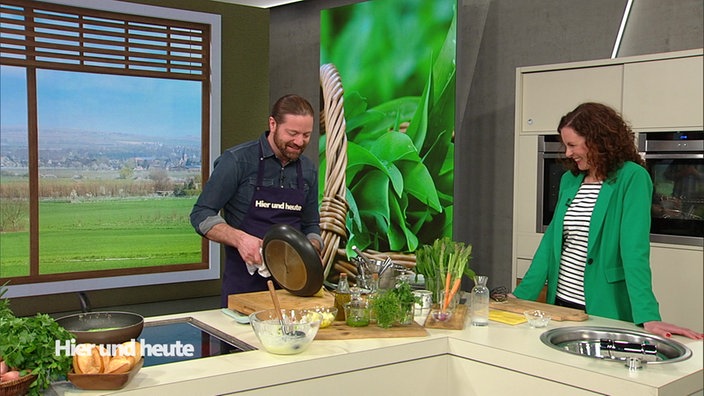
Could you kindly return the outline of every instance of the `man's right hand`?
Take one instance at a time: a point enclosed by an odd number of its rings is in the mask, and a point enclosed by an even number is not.
[[[237,230],[241,235],[239,236],[235,246],[238,250],[245,263],[252,265],[261,266],[263,263],[261,252],[263,240],[242,231]]]
[[[245,262],[250,264],[259,266],[263,264],[263,260],[261,255],[262,239],[256,237],[238,229],[236,229],[224,223],[220,223],[212,227],[205,235],[210,240],[231,246],[236,248]]]

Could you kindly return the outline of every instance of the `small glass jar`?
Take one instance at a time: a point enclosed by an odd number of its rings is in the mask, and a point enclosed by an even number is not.
[[[414,303],[408,303],[406,304],[401,304],[400,311],[399,324],[404,325],[409,325],[413,323],[414,319]]]
[[[368,302],[363,300],[353,300],[345,305],[345,316],[346,324],[351,327],[361,327],[368,326],[370,322],[370,310]]]

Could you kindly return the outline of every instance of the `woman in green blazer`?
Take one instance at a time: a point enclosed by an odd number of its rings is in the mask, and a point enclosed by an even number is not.
[[[547,281],[547,303],[583,308],[589,314],[642,324],[648,332],[668,337],[672,334],[680,334],[697,339],[704,338],[703,334],[661,321],[659,306],[653,292],[649,261],[650,247],[649,237],[652,194],[652,181],[634,144],[634,135],[630,128],[615,110],[599,103],[584,103],[561,119],[558,130],[565,148],[567,172],[562,177],[554,216],[539,245],[529,269],[513,293],[518,298],[535,300]]]

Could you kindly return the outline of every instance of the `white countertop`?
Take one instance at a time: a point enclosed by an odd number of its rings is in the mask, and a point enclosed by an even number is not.
[[[138,394],[220,394],[267,387],[275,383],[284,384],[314,377],[320,377],[355,371],[373,366],[389,365],[437,356],[448,355],[553,381],[573,387],[611,394],[676,394],[701,392],[703,385],[703,342],[677,336],[673,338],[692,350],[693,356],[685,361],[665,364],[647,365],[639,371],[630,370],[619,362],[609,362],[554,350],[540,342],[540,334],[552,328],[568,326],[595,326],[620,328],[642,332],[641,328],[629,323],[591,316],[586,322],[551,322],[546,329],[534,329],[525,324],[509,325],[491,321],[488,327],[475,327],[468,325],[462,330],[428,329],[428,337],[339,340],[315,340],[306,351],[296,355],[274,355],[261,350],[243,352],[142,368],[123,389],[115,391],[82,391],[67,383],[54,384],[53,390],[59,395]],[[219,310],[204,311],[147,318],[146,322],[175,318],[192,317],[257,348],[261,346],[249,325],[240,324]]]

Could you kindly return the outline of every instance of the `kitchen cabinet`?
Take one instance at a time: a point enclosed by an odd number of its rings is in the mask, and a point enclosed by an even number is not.
[[[698,56],[642,62],[624,64],[623,113],[636,131],[689,130],[702,130],[704,101],[704,74],[702,56]]]
[[[443,355],[385,366],[368,368],[362,370],[321,377],[238,393],[240,395],[285,396],[307,394],[312,389],[324,389],[335,395],[349,396],[364,395],[461,395],[465,396],[480,395],[499,395],[506,394],[507,384],[511,383],[511,388],[524,390],[539,389],[541,394],[556,395],[597,395],[597,393],[568,386],[560,383],[467,359],[448,355]]]
[[[514,226],[516,230],[522,233],[532,233],[536,231],[537,184],[538,160],[538,155],[537,151],[538,143],[538,135],[518,135],[515,146],[515,160],[517,165],[515,169],[514,178],[514,188],[516,199],[514,203]]]
[[[522,133],[554,133],[561,117],[582,102],[593,101],[605,103],[619,110],[621,109],[622,87],[622,65],[612,65],[610,66],[570,68],[558,70],[529,72],[525,73],[517,80],[521,85],[522,92],[517,106],[521,106],[521,120],[520,129]]]
[[[655,244],[651,249],[651,268],[653,280],[653,291],[658,300],[663,321],[698,330],[704,329],[704,300],[702,296],[702,279],[704,279],[704,254],[701,249],[696,247],[676,249],[669,249],[666,244],[663,248]]]
[[[354,371],[312,378],[248,391],[238,392],[238,395],[283,396],[312,394],[311,390],[320,390],[320,394],[328,393],[341,396],[374,395],[390,395],[417,394],[424,395],[433,394],[450,395],[462,393],[448,391],[451,385],[448,373],[449,356],[437,356],[429,358],[416,360],[389,365],[371,367]],[[419,373],[423,375],[413,375]]]
[[[514,175],[514,197],[513,222],[514,232],[519,238],[513,246],[515,256],[519,258],[531,259],[540,241],[542,234],[536,232],[537,212],[537,180],[538,158],[537,151],[538,135],[518,135],[515,146],[516,153],[515,160],[517,164]]]
[[[519,394],[554,395],[598,395],[599,393],[566,385],[559,382],[540,377],[525,374],[500,367],[485,364],[469,359],[457,357],[451,359],[451,377],[461,382],[455,383],[449,393],[436,392],[435,394],[452,395],[502,395],[514,393]]]

